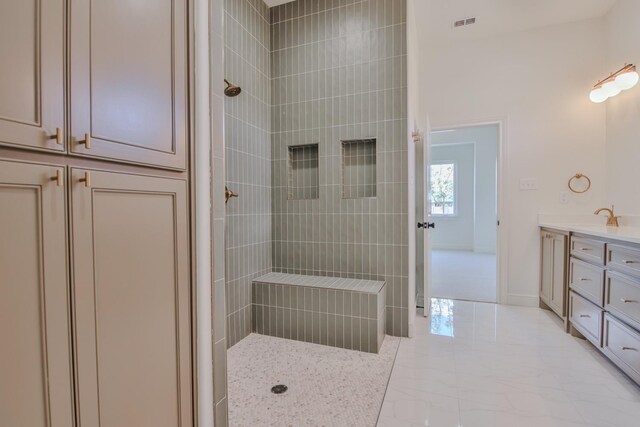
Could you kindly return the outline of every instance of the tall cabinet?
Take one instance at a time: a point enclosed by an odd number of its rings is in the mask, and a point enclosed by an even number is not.
[[[188,0],[133,2],[129,0],[3,0],[0,5],[0,54],[4,60],[0,73],[0,326],[2,344],[0,425],[112,427],[120,426],[193,426],[192,328],[189,177],[190,125]]]
[[[73,392],[72,387],[69,285],[67,267],[65,197],[63,168],[53,166],[0,161],[0,336],[2,341],[0,371],[0,426],[73,426]]]

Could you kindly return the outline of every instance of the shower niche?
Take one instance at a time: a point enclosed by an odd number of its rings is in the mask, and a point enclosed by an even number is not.
[[[307,145],[288,146],[288,200],[319,199],[319,159],[318,144],[307,144]]]
[[[368,198],[376,197],[376,139],[370,137],[369,139],[351,140],[342,140],[342,199]]]

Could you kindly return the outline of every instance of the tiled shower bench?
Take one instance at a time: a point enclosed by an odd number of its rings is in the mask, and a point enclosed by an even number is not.
[[[384,339],[386,295],[385,282],[381,281],[300,275],[281,273],[269,273],[253,280],[252,289],[252,330],[256,333],[290,339],[367,352],[378,353]]]

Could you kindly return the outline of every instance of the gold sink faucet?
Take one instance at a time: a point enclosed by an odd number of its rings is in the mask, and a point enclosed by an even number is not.
[[[594,215],[598,215],[603,211],[607,211],[608,215],[606,226],[618,227],[619,226],[618,219],[619,217],[614,215],[614,206],[612,205],[611,209],[607,208],[603,208],[597,209],[594,213]]]

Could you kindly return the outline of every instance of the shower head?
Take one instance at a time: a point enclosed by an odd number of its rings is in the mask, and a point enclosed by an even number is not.
[[[227,85],[227,86],[224,91],[224,94],[229,97],[234,97],[240,94],[242,90],[240,87],[230,83],[230,82],[225,79],[224,80]]]

